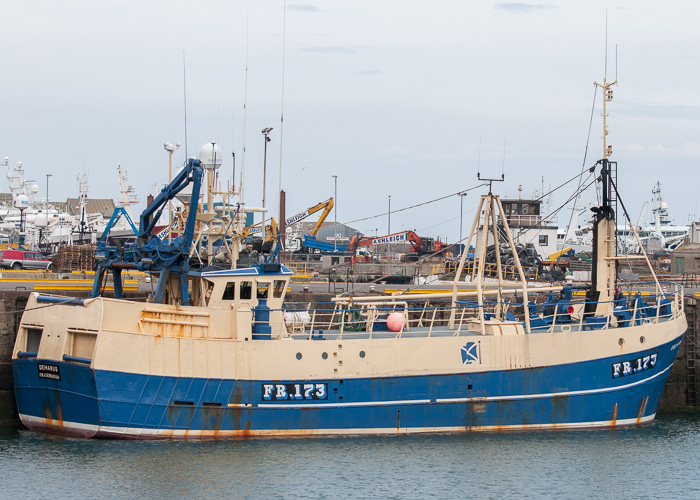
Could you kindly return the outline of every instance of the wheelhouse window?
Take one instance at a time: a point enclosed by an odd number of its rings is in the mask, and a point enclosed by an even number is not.
[[[269,282],[259,282],[257,285],[257,299],[267,299],[268,297],[269,290],[270,284]]]
[[[242,300],[246,300],[251,299],[252,295],[252,282],[248,281],[242,281],[240,284],[240,299]]]
[[[547,246],[548,244],[548,235],[539,235],[539,245],[542,246]]]
[[[26,333],[26,352],[38,352],[42,336],[43,330],[38,328],[27,328]]]
[[[70,355],[76,357],[86,359],[92,359],[94,351],[97,336],[96,332],[69,331],[70,337]]]
[[[236,282],[228,282],[223,293],[222,300],[235,300],[235,294]]]
[[[274,284],[273,295],[274,298],[281,298],[284,292],[285,288],[285,281],[283,280],[275,280]]]

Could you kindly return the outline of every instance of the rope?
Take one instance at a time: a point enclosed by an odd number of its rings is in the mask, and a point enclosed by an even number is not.
[[[447,195],[428,201],[396,210],[392,210],[391,213],[396,213],[419,207],[449,198],[453,196],[461,195],[459,194],[471,191],[487,185],[487,183],[483,183],[464,190],[463,190]],[[385,212],[383,213],[367,217],[346,222],[343,222],[344,225],[347,225],[372,219],[388,215],[389,212]]]

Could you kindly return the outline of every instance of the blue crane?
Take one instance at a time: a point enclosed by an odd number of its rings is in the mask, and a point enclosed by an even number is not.
[[[96,297],[100,295],[107,273],[111,270],[113,277],[115,298],[123,298],[123,290],[121,274],[123,270],[135,269],[160,274],[154,298],[154,303],[163,303],[171,276],[177,276],[179,283],[178,299],[180,304],[185,305],[189,304],[187,277],[189,270],[189,256],[193,238],[203,173],[201,162],[196,159],[188,159],[184,168],[160,193],[141,214],[136,241],[124,245],[108,246],[105,238],[101,238],[96,249],[95,279],[89,297]],[[152,232],[167,203],[191,183],[192,185],[191,203],[183,234],[166,243]]]

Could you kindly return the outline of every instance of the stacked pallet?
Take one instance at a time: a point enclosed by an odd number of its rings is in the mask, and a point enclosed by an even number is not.
[[[62,245],[56,254],[53,259],[53,268],[55,272],[71,272],[75,271],[80,272],[93,270],[94,259],[95,255],[95,245],[91,244],[83,245]]]

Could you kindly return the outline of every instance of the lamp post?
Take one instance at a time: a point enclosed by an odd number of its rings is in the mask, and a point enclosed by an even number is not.
[[[388,228],[387,235],[391,234],[390,220],[391,210],[391,195],[388,195]],[[390,239],[389,237],[387,244],[388,244],[387,253],[387,260],[390,260],[391,256],[391,248]]]
[[[274,129],[272,128],[264,128],[261,132],[264,137],[264,158],[263,181],[263,188],[262,203],[262,207],[265,208],[266,204],[266,165],[267,147],[267,143],[271,141],[269,137],[269,133]]]
[[[460,194],[459,192],[460,200],[460,224],[459,241],[459,245],[462,245],[462,231],[463,227],[462,223],[463,211],[463,198],[468,194],[465,192],[461,192]],[[461,256],[461,251],[460,254]]]
[[[46,185],[46,190],[47,194],[46,199],[46,209],[48,213],[49,197],[49,178],[52,177],[52,174],[46,174],[46,180],[47,178]]]
[[[181,142],[178,142],[174,145],[170,143],[166,142],[164,145],[164,149],[168,152],[169,156],[169,185],[172,181],[172,158],[174,151],[178,150],[181,146]],[[168,241],[170,244],[171,238],[171,228],[173,219],[172,214],[172,200],[169,200],[168,205],[169,216],[168,221]]]
[[[334,179],[334,231],[336,231],[334,241],[334,252],[337,252],[337,179],[338,175],[331,175]]]

